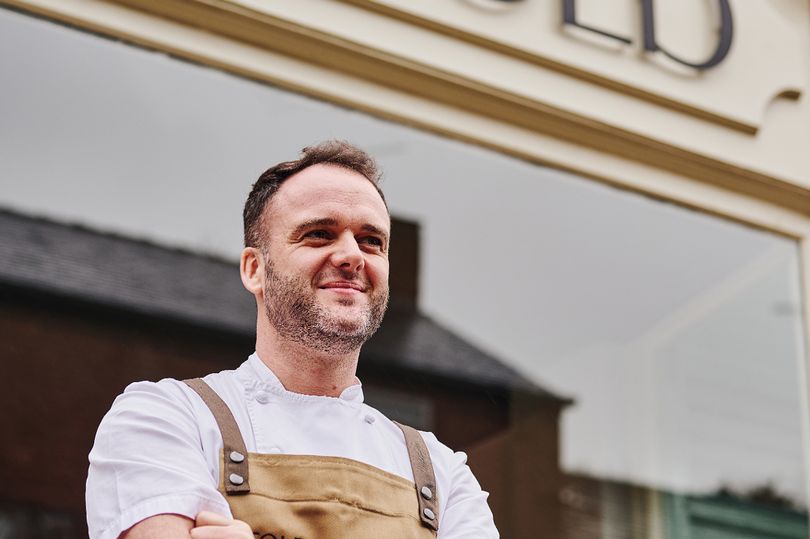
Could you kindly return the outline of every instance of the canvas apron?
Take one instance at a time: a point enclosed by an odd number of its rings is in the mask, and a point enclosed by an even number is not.
[[[248,453],[238,426],[225,402],[200,378],[184,381],[200,395],[215,417],[223,438],[223,461],[221,466],[220,489],[228,502],[234,518],[247,522],[258,539],[350,539],[372,538],[433,539],[438,529],[439,513],[434,471],[427,448],[420,434],[413,428],[398,424],[404,434],[415,482],[355,460],[338,457]]]

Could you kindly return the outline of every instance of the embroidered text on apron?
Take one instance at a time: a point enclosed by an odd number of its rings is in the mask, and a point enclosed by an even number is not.
[[[229,504],[234,518],[248,522],[258,539],[295,539],[382,538],[435,539],[439,519],[438,502],[434,472],[428,450],[420,434],[413,428],[397,423],[404,434],[415,482],[355,460],[339,457],[247,453],[242,435],[230,410],[225,402],[200,378],[184,381],[200,395],[213,414],[223,437],[223,460],[221,468],[220,488]]]

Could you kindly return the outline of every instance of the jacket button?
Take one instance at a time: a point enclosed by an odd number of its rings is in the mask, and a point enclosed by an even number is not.
[[[229,481],[234,485],[240,485],[244,483],[244,478],[237,474],[233,473],[229,475]]]
[[[244,455],[236,451],[231,451],[229,455],[231,462],[236,463],[240,463],[244,461],[245,459]]]
[[[434,520],[435,519],[435,515],[431,509],[427,508],[426,507],[423,511],[424,516],[428,519],[430,520]]]
[[[430,488],[426,486],[423,486],[420,491],[423,498],[427,500],[431,500],[433,496],[432,492]]]
[[[255,400],[261,404],[266,404],[269,402],[270,398],[269,394],[265,392],[258,392],[255,396]]]

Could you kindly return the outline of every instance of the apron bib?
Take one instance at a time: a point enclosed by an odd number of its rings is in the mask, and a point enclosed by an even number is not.
[[[439,512],[434,472],[428,450],[420,434],[413,428],[396,423],[404,434],[415,482],[355,460],[338,457],[247,453],[243,438],[230,410],[223,400],[200,378],[185,381],[203,400],[214,415],[224,441],[219,488],[228,502],[234,518],[248,522],[257,539],[370,539],[374,538],[435,539],[438,528]]]

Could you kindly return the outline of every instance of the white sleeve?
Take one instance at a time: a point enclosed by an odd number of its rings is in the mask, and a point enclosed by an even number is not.
[[[158,383],[140,382],[130,385],[115,401],[99,427],[91,453],[86,490],[86,506],[90,539],[114,539],[139,521],[158,514],[171,513],[194,518],[199,511],[208,510],[230,516],[230,511],[224,497],[217,491],[218,469],[217,463],[204,454],[192,397],[175,380],[164,380]]]
[[[488,493],[483,491],[466,462],[468,457],[462,452],[454,452],[442,444],[430,433],[424,433],[428,446],[440,455],[441,465],[434,467],[439,485],[449,485],[449,488],[445,487],[445,492],[439,492],[441,504],[443,508],[439,518],[439,530],[436,539],[497,539],[499,534],[495,526],[493,515],[487,503]]]

